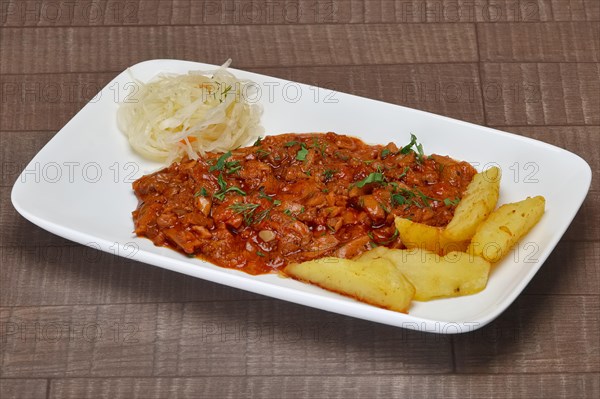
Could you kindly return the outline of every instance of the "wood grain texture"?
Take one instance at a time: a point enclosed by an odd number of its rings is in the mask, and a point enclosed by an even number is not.
[[[185,59],[220,65],[229,58],[234,59],[234,66],[241,69],[261,66],[350,65],[445,62],[476,62],[477,54],[474,25],[468,24],[419,24],[393,25],[299,25],[251,26],[127,27],[58,28],[46,29],[18,28],[3,28],[0,40],[0,59],[6,60],[0,66],[0,73],[89,72],[122,70],[140,61],[156,58]],[[211,38],[209,46],[205,40],[181,40],[185,38]],[[66,40],[70,45],[63,45]]]
[[[33,376],[53,378],[74,377],[296,375],[369,375],[444,374],[452,371],[452,353],[450,349],[450,337],[410,331],[331,314],[279,301],[269,300],[256,302],[125,305],[13,308],[1,310],[5,332],[3,339],[2,376],[24,378]],[[453,336],[457,371],[461,373],[515,373],[598,372],[599,300],[597,296],[526,296],[522,297],[495,322],[470,334]]]
[[[0,247],[0,254],[2,279],[0,297],[0,304],[4,306],[24,306],[129,303],[160,303],[190,301],[225,301],[240,300],[245,301],[262,299],[262,296],[172,272],[94,249],[90,247],[70,243],[66,245],[47,245],[20,247]]]
[[[600,125],[600,64],[596,63],[481,63],[483,95],[487,123],[494,126],[515,125]]]
[[[600,322],[598,317],[600,310],[600,296],[564,296],[540,295],[538,296],[522,296],[504,313],[493,323],[471,334],[453,336],[456,369],[458,373],[556,373],[600,372]]]
[[[597,242],[560,242],[525,290],[523,294],[554,295],[588,295],[597,296],[597,289],[600,284],[600,271],[597,266],[600,261],[600,247]]]
[[[579,21],[579,22],[515,23],[485,23],[477,25],[481,61],[488,62],[599,62],[600,46],[598,26],[597,22],[587,22]]]
[[[102,375],[146,376],[152,368],[156,311],[157,305],[117,305],[113,306],[79,306],[39,308],[0,308],[0,319],[5,327],[2,343],[2,377],[78,376],[83,375],[91,376]]]
[[[54,2],[50,0],[5,1],[1,26],[10,27],[111,26],[210,25],[258,25],[291,24],[319,24],[362,23],[364,19],[363,11],[365,0],[282,0],[278,1],[258,0],[229,0],[225,2],[210,0],[176,0],[172,1],[152,0],[96,0],[69,4]]]
[[[5,399],[41,399],[47,397],[47,391],[48,381],[43,379],[0,379],[0,398]]]
[[[246,302],[173,303],[162,304],[1,308],[0,315],[4,327],[2,345],[2,377],[87,377],[250,375],[367,375],[397,373],[408,374],[442,374],[452,371],[452,356],[449,337],[405,330],[333,314],[276,300]]]
[[[600,218],[600,211],[598,205],[600,202],[600,191],[594,191],[589,192],[573,221],[565,233],[562,239],[564,241],[594,241],[596,242],[600,240],[600,227],[597,222]]]
[[[600,20],[600,9],[596,0],[529,0],[525,1],[503,0],[483,0],[479,1],[463,0],[365,0],[365,23],[405,23],[474,22],[536,22],[569,21],[595,21]]]
[[[324,67],[254,68],[249,69],[258,73],[367,97],[424,110],[475,123],[483,124],[483,107],[480,94],[479,73],[476,64],[415,64],[411,65],[391,65],[342,67],[328,66]],[[9,75],[1,77],[0,128],[5,131],[18,130],[58,130],[89,101],[93,103],[102,97],[97,93],[119,73]],[[116,102],[123,100],[127,93],[114,87],[104,92]]]
[[[600,20],[600,5],[597,1],[591,0],[542,0],[538,2],[540,11],[541,20],[546,21],[574,21],[581,20],[596,21]]]
[[[72,245],[72,242],[63,238],[50,233],[38,227],[19,215],[13,206],[10,199],[11,187],[2,187],[0,190],[0,222],[2,226],[0,230],[0,246],[3,247],[29,246],[33,247],[48,246],[67,246]]]
[[[199,398],[220,398],[257,397],[268,399],[305,398],[325,397],[335,399],[344,399],[378,397],[411,399],[420,398],[479,399],[484,391],[486,398],[518,398],[543,399],[559,397],[575,397],[583,399],[595,399],[600,391],[599,374],[574,373],[566,375],[522,375],[516,374],[494,375],[443,375],[429,376],[425,375],[403,376],[297,376],[170,378],[66,379],[52,380],[49,397],[55,399],[75,399],[94,398],[126,399]]]
[[[402,23],[517,22],[600,21],[600,10],[595,0],[483,0],[475,2],[471,0],[284,0],[277,1],[259,0],[229,0],[225,2],[210,0],[175,0],[170,2],[158,0],[98,0],[74,3],[58,3],[51,0],[5,0],[1,11],[0,26],[10,27],[141,26],[182,25],[254,25],[289,24],[349,24]]]
[[[118,73],[54,74],[32,75],[0,75],[0,130],[51,130],[58,131],[88,102],[93,103],[100,100],[103,95],[109,95],[116,102],[123,101],[127,93],[123,88],[114,88],[101,95],[100,92]]]
[[[13,186],[20,174],[32,159],[55,134],[55,131],[41,131],[39,132],[6,132],[0,133],[0,154],[1,158],[0,167],[0,187],[8,189]],[[2,205],[0,209],[5,210],[12,206],[9,197],[0,199]],[[7,114],[3,113],[2,117]]]

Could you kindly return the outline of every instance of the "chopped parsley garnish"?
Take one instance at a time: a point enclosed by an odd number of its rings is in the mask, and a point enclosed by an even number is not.
[[[412,199],[415,196],[413,192],[409,190],[403,189],[402,189],[401,193],[396,193],[391,195],[391,200],[392,206],[410,205],[412,203]]]
[[[446,197],[443,201],[446,206],[457,206],[460,201],[460,198],[456,198],[452,200],[453,199],[447,198]]]
[[[369,245],[370,243],[371,247],[372,248],[376,248],[380,246],[375,242],[375,239],[371,231],[370,230],[367,234],[370,239]]]
[[[283,212],[285,215],[293,219],[294,220],[296,220],[296,215],[294,215],[294,213],[289,209],[285,209]]]
[[[405,176],[406,176],[407,172],[411,169],[407,166],[406,166],[403,171],[401,175],[397,177],[399,178],[397,179],[400,179]]]
[[[418,202],[414,201],[416,194],[412,191],[408,189],[404,188],[400,188],[398,193],[394,193],[391,197],[391,201],[393,206],[402,205],[410,205],[412,204],[419,205]]]
[[[396,229],[392,237],[387,240],[381,242],[377,242],[374,237],[371,231],[370,230],[367,234],[370,239],[372,244],[375,244],[375,246],[386,245],[387,245],[393,242],[397,239],[399,235],[399,231]]]
[[[226,170],[230,174],[235,172],[241,169],[240,161],[229,161],[231,162],[226,161],[232,154],[230,150],[219,157],[216,163],[209,168],[209,172],[216,171],[221,171]]]
[[[221,98],[219,98],[219,102],[222,103],[229,93],[231,91],[232,87],[233,86],[229,85],[223,90],[221,94]],[[216,99],[217,91],[216,91],[212,94],[214,99]],[[221,88],[221,83],[220,85],[217,81],[217,83]]]
[[[230,157],[232,154],[230,150],[219,157],[215,165],[214,165],[209,168],[209,172],[216,171],[214,170],[221,171],[222,171],[225,166],[226,159]]]
[[[422,164],[424,157],[424,153],[422,144],[418,143],[417,142],[417,137],[413,134],[411,134],[411,140],[407,145],[402,147],[400,151],[401,154],[407,154],[411,152],[412,151],[414,152],[413,146],[415,147],[417,151],[416,150],[417,161]]]
[[[233,210],[236,214],[240,214],[243,216],[244,222],[246,226],[250,226],[255,222],[254,217],[254,213],[260,205],[252,203],[236,203],[229,206],[229,208]]]
[[[259,257],[263,257],[267,256],[262,252],[260,251],[256,251],[256,255],[261,256]]]
[[[388,148],[384,148],[381,152],[380,157],[382,160],[386,158],[391,152]]]
[[[214,197],[222,201],[223,200],[226,193],[231,192],[236,192],[240,194],[241,195],[246,195],[246,193],[238,187],[234,186],[233,186],[226,189],[222,192],[216,193],[215,192]]]
[[[416,145],[417,151],[417,158],[419,163],[422,163],[424,158],[424,154],[422,144],[421,145],[420,143]]]
[[[400,153],[403,154],[407,154],[412,151],[413,151],[412,148],[417,142],[417,137],[413,134],[411,134],[411,141],[406,145],[401,148]]]
[[[297,141],[291,141],[284,144],[284,147],[291,147],[296,145],[300,145],[301,149],[297,152],[296,157],[296,159],[301,161],[305,161],[308,150],[305,145],[304,143]]]
[[[240,203],[232,204],[229,208],[233,210],[236,213],[244,215],[244,221],[247,226],[260,223],[268,217],[273,207],[280,205],[282,201],[276,200],[264,193],[262,186],[259,190],[259,198],[264,198],[268,200],[274,204],[266,209],[256,212],[260,205],[261,204],[249,203]]]
[[[258,147],[256,146],[260,146],[262,141],[262,137],[258,137],[254,143],[253,146]]]
[[[255,153],[259,158],[263,158],[267,157],[270,153],[271,152],[261,149],[260,149],[255,152]]]
[[[238,187],[236,186],[227,187],[227,185],[223,177],[222,173],[220,173],[218,177],[218,183],[220,187],[220,190],[216,193],[213,194],[213,197],[221,201],[223,201],[225,196],[228,192],[236,192],[242,195],[246,195],[246,193]]]
[[[414,205],[420,208],[430,206],[430,201],[436,201],[436,199],[428,196],[423,193],[417,189],[414,191],[404,188],[400,188],[397,193],[393,193],[391,196],[391,202],[393,206],[408,205],[406,206]]]
[[[258,224],[260,223],[269,216],[271,209],[272,208],[268,208],[266,209],[261,211],[256,214],[254,220],[252,221],[254,224]]]
[[[383,209],[386,214],[389,214],[390,212],[390,211],[383,203],[379,202],[378,205]]]
[[[308,153],[308,150],[303,143],[301,149],[297,152],[296,157],[297,160],[304,161],[306,160],[306,157]]]
[[[356,187],[361,188],[368,184],[373,183],[380,183],[384,182],[384,177],[382,173],[380,172],[371,172],[367,177],[362,180],[355,183],[354,184]]]
[[[429,207],[429,201],[436,201],[436,199],[428,196],[423,193],[419,190],[417,188],[416,192],[417,194],[421,199],[423,203],[426,207]]]
[[[330,180],[337,171],[335,170],[327,169],[322,173],[326,181]]]
[[[227,166],[227,173],[230,174],[234,173],[241,169],[242,166],[239,163],[239,161],[234,161],[232,162],[228,162],[226,168]]]
[[[327,148],[327,144],[321,144],[318,139],[317,137],[313,137],[313,148],[317,149],[320,153],[322,157],[326,157],[325,150]]]
[[[337,151],[333,154],[338,158],[344,161],[346,161],[350,159],[350,157],[346,155],[341,153],[340,151]]]
[[[226,183],[222,175],[222,173],[220,173],[218,177],[218,183],[220,187],[220,191],[222,191],[226,189]]]
[[[208,195],[207,191],[203,186],[199,191],[194,194],[194,197],[197,197],[201,196],[206,197]]]
[[[226,87],[222,94],[222,95],[226,97],[229,92],[231,91],[232,87],[231,85],[230,85]]]
[[[273,203],[274,199],[268,195],[264,192],[264,187],[260,187],[259,190],[259,198],[263,198]]]
[[[255,211],[260,205],[261,204],[247,203],[235,203],[229,206],[230,210],[231,209],[236,213],[250,213]]]

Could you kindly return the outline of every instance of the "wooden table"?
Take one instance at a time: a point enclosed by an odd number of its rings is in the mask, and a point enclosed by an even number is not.
[[[539,273],[514,304],[491,325],[468,335],[447,336],[405,330],[315,310],[184,276],[83,247],[41,230],[18,215],[10,204],[10,190],[21,169],[96,92],[127,66],[149,58],[185,59],[219,64],[231,56],[235,67],[417,108],[539,139],[573,151],[587,160],[596,175],[600,170],[600,2],[593,0],[467,0],[229,1],[174,0],[69,2],[45,1],[2,1],[0,37],[0,152],[2,157],[0,298],[1,346],[0,398],[18,398],[325,397],[480,398],[484,397],[595,398],[600,396],[599,330],[600,188],[597,177],[576,219]]]

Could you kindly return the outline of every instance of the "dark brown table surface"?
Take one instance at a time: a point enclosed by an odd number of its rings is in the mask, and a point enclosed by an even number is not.
[[[219,64],[231,56],[235,67],[421,109],[538,139],[577,153],[598,173],[600,157],[600,2],[593,0],[464,0],[233,1],[169,0],[132,1],[2,1],[0,22],[0,153],[2,157],[0,297],[0,398],[28,398],[323,397],[482,398],[486,397],[569,398],[596,398],[600,396],[599,273],[600,267],[599,180],[595,175],[589,195],[568,231],[524,293],[495,322],[471,334],[448,336],[404,330],[316,310],[181,275],[83,247],[41,230],[17,214],[10,202],[10,190],[21,169],[97,91],[128,66],[146,59],[171,58]]]

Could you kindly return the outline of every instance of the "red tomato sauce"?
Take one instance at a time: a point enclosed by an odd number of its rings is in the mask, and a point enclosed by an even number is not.
[[[399,216],[429,225],[442,227],[448,224],[464,191],[476,172],[470,164],[439,155],[424,156],[421,146],[414,140],[399,149],[393,142],[386,145],[368,145],[356,138],[332,133],[320,134],[286,134],[267,137],[253,146],[237,149],[225,154],[208,153],[196,160],[184,159],[152,174],[144,176],[133,183],[133,188],[140,202],[133,214],[136,235],[151,239],[155,245],[170,247],[192,257],[199,257],[219,266],[241,270],[251,274],[262,274],[272,272],[289,263],[301,262],[325,256],[352,258],[376,246],[403,248],[394,225],[394,217]]]

